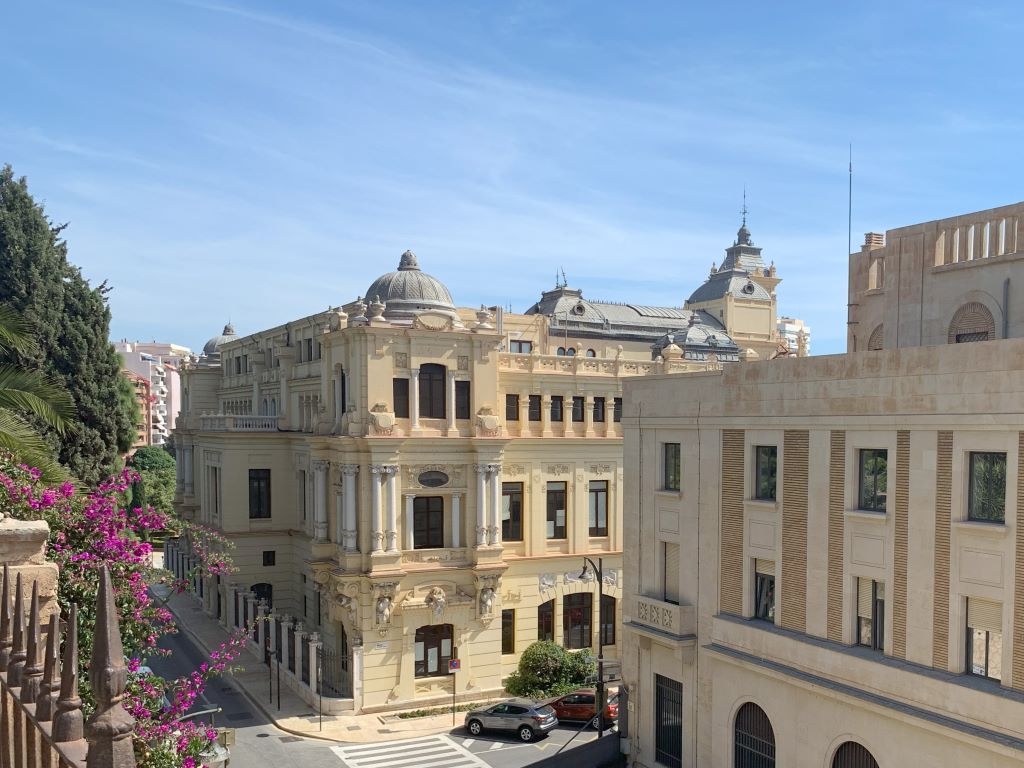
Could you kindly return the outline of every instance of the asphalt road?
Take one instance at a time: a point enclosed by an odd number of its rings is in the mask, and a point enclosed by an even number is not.
[[[459,725],[446,734],[367,744],[341,744],[299,737],[280,730],[233,685],[230,677],[214,679],[192,711],[221,707],[223,712],[214,716],[216,725],[234,727],[236,731],[235,745],[231,747],[230,768],[269,767],[278,768],[471,768],[522,768],[553,754],[571,740],[569,748],[597,738],[593,729],[585,728],[573,739],[579,728],[578,724],[561,724],[535,743],[523,744],[512,735],[485,733],[473,738],[462,728],[460,714]],[[170,656],[151,659],[149,665],[157,675],[172,678],[188,674],[206,659],[203,653],[184,632],[164,637],[160,645],[172,652]]]

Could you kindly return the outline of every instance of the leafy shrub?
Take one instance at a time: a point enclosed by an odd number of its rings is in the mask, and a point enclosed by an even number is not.
[[[539,699],[562,695],[587,684],[587,680],[595,674],[596,665],[593,656],[586,650],[575,652],[567,651],[561,646],[549,641],[538,641],[529,646],[522,654],[517,670],[506,679],[505,688],[510,695]]]

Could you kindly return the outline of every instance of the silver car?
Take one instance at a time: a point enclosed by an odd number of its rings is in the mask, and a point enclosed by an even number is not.
[[[467,712],[464,725],[471,735],[477,736],[484,730],[514,731],[523,742],[531,742],[540,734],[544,734],[557,726],[558,721],[551,706],[525,698],[514,698],[491,706]]]

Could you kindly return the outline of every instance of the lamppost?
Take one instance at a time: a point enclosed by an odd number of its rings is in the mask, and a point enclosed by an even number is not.
[[[596,697],[598,728],[599,735],[603,735],[605,729],[604,718],[607,704],[605,692],[605,682],[603,664],[603,625],[602,621],[603,609],[603,559],[599,557],[596,566],[593,560],[584,555],[584,566],[580,575],[581,580],[586,576],[588,563],[593,570],[597,578],[599,599],[598,614],[598,677]]]

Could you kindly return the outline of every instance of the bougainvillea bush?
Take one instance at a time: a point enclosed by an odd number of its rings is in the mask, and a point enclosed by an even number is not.
[[[139,478],[128,470],[103,482],[93,491],[83,491],[68,483],[52,488],[41,481],[39,470],[16,463],[9,453],[0,452],[0,516],[45,520],[50,528],[47,558],[59,565],[58,599],[62,616],[67,619],[71,603],[77,603],[81,693],[87,717],[94,706],[88,675],[95,623],[100,569],[105,565],[111,574],[119,616],[119,626],[130,673],[125,706],[136,719],[135,742],[139,768],[196,768],[217,733],[199,721],[179,722],[212,677],[225,673],[245,643],[241,630],[190,675],[170,682],[138,671],[145,659],[165,653],[158,645],[161,636],[178,631],[169,610],[149,591],[149,584],[161,582],[180,592],[190,588],[191,574],[177,581],[152,566],[152,545],[145,540],[154,536],[187,536],[193,543],[200,571],[210,576],[231,573],[230,543],[211,530],[147,508],[129,506],[130,486]]]

